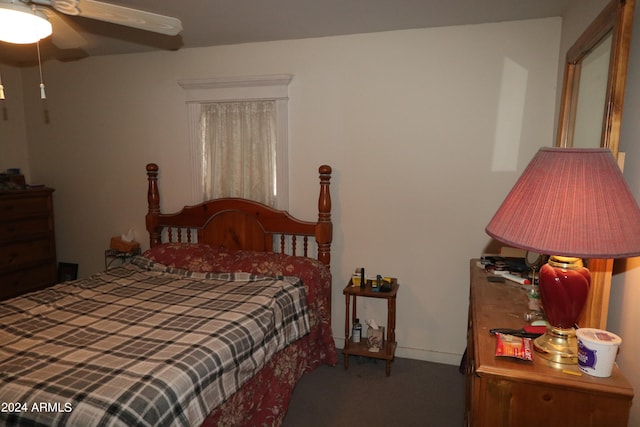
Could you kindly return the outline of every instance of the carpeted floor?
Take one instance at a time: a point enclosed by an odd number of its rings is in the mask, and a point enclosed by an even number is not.
[[[447,365],[415,360],[396,358],[391,367],[391,376],[385,377],[385,361],[350,356],[349,370],[344,369],[340,352],[338,365],[334,367],[322,366],[302,378],[294,391],[288,412],[283,423],[283,427],[332,427],[387,426],[458,427],[463,425],[464,413],[465,379],[456,366]]]

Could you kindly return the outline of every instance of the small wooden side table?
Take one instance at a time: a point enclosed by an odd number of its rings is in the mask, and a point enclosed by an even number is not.
[[[395,352],[397,344],[395,340],[396,310],[396,298],[399,286],[395,277],[392,281],[392,289],[386,292],[380,291],[373,291],[369,281],[363,289],[358,286],[352,286],[351,279],[343,291],[346,299],[345,326],[345,345],[343,350],[344,362],[344,368],[348,370],[349,360],[349,355],[355,355],[385,360],[386,362],[386,376],[389,376],[391,371],[391,363],[394,359]],[[369,351],[365,337],[362,337],[360,343],[353,343],[351,335],[351,329],[352,323],[357,317],[357,297],[378,298],[387,300],[387,312],[386,339],[380,351],[376,352]],[[352,310],[350,312],[351,298],[353,302]]]

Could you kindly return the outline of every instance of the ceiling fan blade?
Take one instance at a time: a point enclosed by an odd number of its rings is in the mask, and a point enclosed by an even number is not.
[[[51,4],[53,8],[62,13],[70,15],[76,15],[84,17],[154,32],[173,36],[182,31],[182,24],[179,19],[154,13],[93,0],[51,0]]]
[[[88,44],[86,39],[79,33],[60,15],[52,11],[41,8],[38,9],[45,13],[52,24],[53,28],[53,32],[51,42],[60,49],[75,49],[84,47]]]

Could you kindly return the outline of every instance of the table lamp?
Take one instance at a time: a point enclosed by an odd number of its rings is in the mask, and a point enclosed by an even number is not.
[[[574,326],[586,302],[590,286],[590,272],[583,266],[582,259],[595,259],[627,258],[640,255],[640,211],[611,152],[607,149],[553,148],[540,148],[485,229],[488,235],[508,245],[551,256],[548,263],[542,266],[538,278],[542,305],[549,325],[545,334],[534,340],[534,348],[544,358],[559,364],[577,364],[577,342]]]

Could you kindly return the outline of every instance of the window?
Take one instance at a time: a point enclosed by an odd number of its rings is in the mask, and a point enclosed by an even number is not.
[[[177,83],[186,91],[189,110],[189,135],[192,176],[192,203],[197,204],[210,197],[238,196],[254,199],[256,188],[247,190],[247,183],[261,182],[263,194],[266,179],[275,184],[274,198],[257,200],[283,210],[288,209],[288,143],[287,139],[288,121],[288,86],[292,75],[275,75],[238,78],[223,78],[200,80],[182,80]],[[257,134],[245,144],[238,143],[244,138],[228,136],[240,132],[250,116],[255,122],[248,127]],[[271,151],[271,157],[263,155],[259,162],[252,156],[256,140],[263,144],[257,152],[265,153],[264,148]],[[252,170],[251,176],[240,170],[232,174],[227,169],[232,162],[236,169]],[[229,150],[230,140],[234,140],[235,150]],[[261,178],[255,182],[256,170]],[[235,178],[228,179],[231,174]],[[235,160],[229,161],[232,156]]]
[[[203,153],[203,182],[205,199],[225,197],[241,197],[260,202],[270,206],[275,206],[277,192],[276,161],[276,138],[275,126],[276,118],[275,101],[269,100],[259,101],[239,101],[210,103],[201,105],[202,110],[200,124]]]

